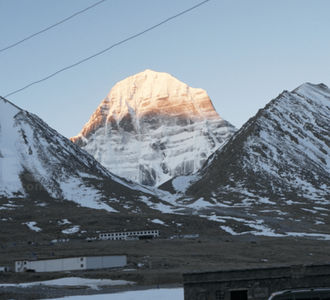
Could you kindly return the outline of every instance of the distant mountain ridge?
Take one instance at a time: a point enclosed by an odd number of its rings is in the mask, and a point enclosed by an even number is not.
[[[217,114],[207,93],[201,89],[192,88],[166,73],[145,70],[145,71],[129,77],[117,83],[111,90],[109,94],[101,103],[79,134],[70,139],[91,154],[110,171],[118,175],[145,185],[157,186],[175,176],[191,174],[197,171],[215,150],[223,146],[235,131],[234,127]]]

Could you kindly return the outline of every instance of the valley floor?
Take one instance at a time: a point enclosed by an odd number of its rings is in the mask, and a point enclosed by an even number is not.
[[[18,295],[24,297],[16,299],[23,299],[28,294],[29,299],[51,298],[75,295],[118,292],[128,290],[161,288],[182,286],[182,274],[188,272],[230,269],[237,269],[253,267],[301,264],[319,264],[330,263],[330,241],[308,239],[304,238],[272,238],[249,236],[229,236],[207,237],[202,235],[199,239],[192,240],[176,239],[167,239],[136,241],[98,241],[88,242],[84,240],[75,240],[65,243],[59,243],[52,245],[48,243],[31,244],[23,243],[7,243],[1,245],[0,254],[0,265],[12,265],[15,260],[32,259],[32,255],[39,259],[57,257],[123,254],[128,255],[128,266],[123,269],[78,271],[72,272],[42,273],[0,273],[0,283],[17,283],[50,280],[66,277],[76,277],[88,279],[101,279],[124,280],[135,283],[133,285],[111,286],[97,290],[90,287],[81,287],[73,286],[65,288],[55,287],[20,288],[10,287],[0,287],[0,298],[14,298]]]

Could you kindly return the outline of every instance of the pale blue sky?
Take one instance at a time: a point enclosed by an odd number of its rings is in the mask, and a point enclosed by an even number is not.
[[[14,103],[40,116],[51,126],[67,137],[77,134],[101,101],[116,82],[148,68],[169,73],[193,87],[198,87],[207,90],[219,114],[238,128],[267,103],[285,89],[290,90],[305,82],[330,84],[330,0],[212,0],[203,6],[161,27],[75,68],[9,98]],[[36,38],[0,54],[0,95],[4,95],[113,44],[199,2],[199,0],[107,0],[106,2]],[[91,0],[0,0],[0,49],[67,16],[96,2]]]

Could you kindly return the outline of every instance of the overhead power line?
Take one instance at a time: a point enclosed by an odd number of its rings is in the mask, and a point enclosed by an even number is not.
[[[125,39],[118,42],[94,54],[79,61],[75,63],[58,70],[43,78],[35,81],[23,87],[9,93],[4,97],[8,97],[24,90],[32,86],[47,80],[55,76],[60,73],[75,67],[102,54],[118,46],[138,37],[166,23],[187,13],[212,0],[205,0],[193,6],[162,21],[140,32],[130,36]]]
[[[16,42],[5,47],[0,49],[0,53],[5,51],[18,45],[24,43],[24,42],[33,38],[67,21],[95,7],[108,0],[100,0],[92,5],[85,8],[61,20],[56,23],[45,28],[26,37]]]

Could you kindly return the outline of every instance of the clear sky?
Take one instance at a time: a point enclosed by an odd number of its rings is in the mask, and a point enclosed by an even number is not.
[[[144,35],[79,66],[9,98],[13,102],[25,109],[38,115],[51,126],[67,137],[76,135],[114,84],[122,79],[146,69],[167,72],[193,87],[203,88],[208,92],[218,113],[225,119],[239,127],[268,102],[284,90],[291,90],[305,82],[330,84],[330,0],[212,0],[203,6]],[[41,35],[5,52],[0,53],[0,95],[4,95],[113,44],[201,1],[197,0],[108,0],[98,6]],[[96,0],[0,0],[0,49],[48,26],[96,2]]]

